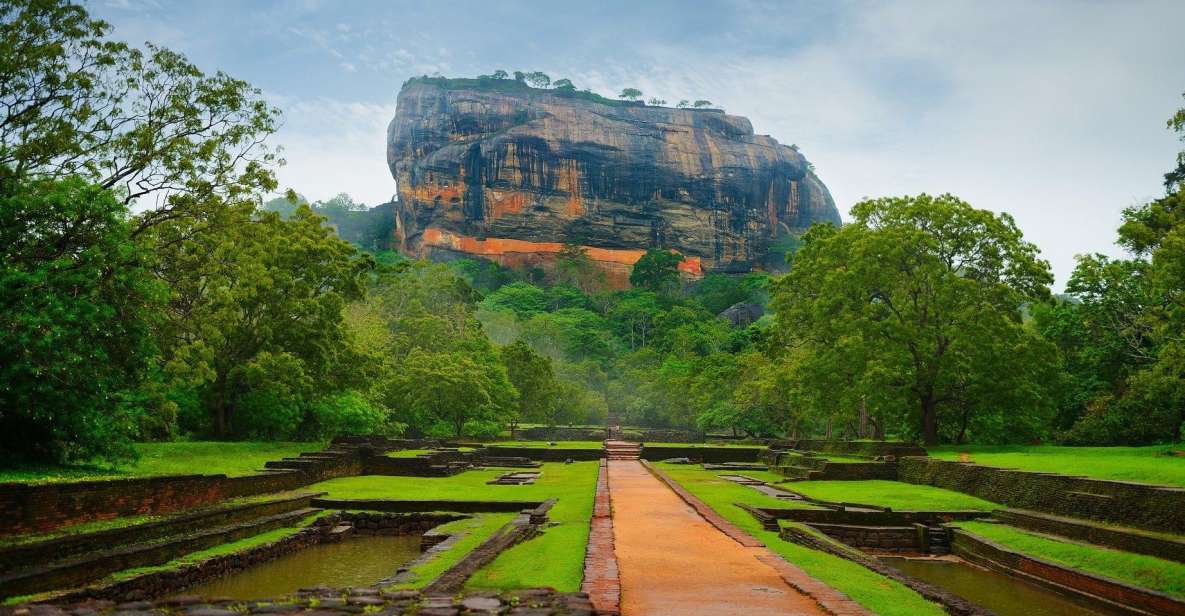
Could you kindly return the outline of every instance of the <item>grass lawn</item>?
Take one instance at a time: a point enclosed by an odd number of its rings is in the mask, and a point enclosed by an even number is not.
[[[324,443],[306,442],[198,442],[140,443],[134,445],[140,457],[136,462],[114,468],[99,466],[47,466],[0,469],[0,482],[20,482],[41,483],[167,475],[198,474],[225,474],[229,476],[249,475],[261,470],[266,461],[295,456],[304,451],[314,451],[324,448]]]
[[[438,553],[433,558],[408,569],[414,576],[409,582],[393,585],[389,589],[419,589],[425,586],[492,535],[497,530],[511,521],[517,514],[509,513],[491,513],[454,521],[441,526],[439,530],[455,535],[460,534],[461,538],[448,549]]]
[[[1003,506],[958,492],[930,486],[883,480],[862,480],[858,481],[801,481],[781,486],[818,500],[877,505],[905,511],[941,511],[964,510],[991,511]]]
[[[1079,570],[1131,583],[1138,586],[1163,592],[1178,598],[1185,598],[1185,564],[1144,555],[1119,551],[1092,545],[1067,541],[1030,533],[1012,527],[999,524],[967,521],[954,524],[968,532],[1019,552]]]
[[[958,460],[961,453],[967,453],[971,462],[984,465],[1124,481],[1131,481],[1185,487],[1185,456],[1173,456],[1169,452],[1185,450],[1185,444],[1137,447],[1072,447],[1047,445],[1031,446],[946,446],[929,449],[931,457],[947,460]]]
[[[563,592],[579,591],[599,463],[591,461],[570,463],[544,463],[541,477],[532,485],[512,486],[486,485],[505,470],[472,470],[447,478],[368,476],[333,479],[306,488],[313,491],[327,491],[329,498],[356,499],[540,501],[553,497],[559,498],[549,515],[551,522],[542,535],[508,550],[470,580],[469,584],[474,587],[499,589],[549,586]]]
[[[843,592],[873,612],[886,616],[940,616],[946,613],[938,604],[928,601],[908,587],[871,571],[851,561],[782,540],[776,532],[764,530],[758,521],[743,510],[733,505],[734,502],[745,502],[747,492],[763,496],[752,489],[719,479],[714,471],[706,471],[697,466],[661,464],[656,465],[724,517],[734,524],[765,543],[767,547],[801,568],[811,575]]]

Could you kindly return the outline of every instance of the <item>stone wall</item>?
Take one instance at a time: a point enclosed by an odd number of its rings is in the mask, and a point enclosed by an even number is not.
[[[653,461],[659,461],[672,458],[687,458],[695,461],[709,463],[742,462],[757,462],[760,454],[763,450],[759,448],[725,447],[708,447],[652,446],[644,445],[641,454],[642,459]]]
[[[1055,589],[1068,590],[1103,599],[1117,605],[1145,613],[1172,616],[1185,616],[1185,604],[1162,593],[1132,586],[1120,581],[1062,567],[1054,563],[1015,552],[987,540],[957,529],[952,529],[952,553],[974,563],[1037,582]]]
[[[906,552],[915,553],[928,551],[928,545],[916,526],[873,526],[813,523],[809,525],[830,537],[850,546],[862,549],[868,549],[885,552]]]
[[[307,507],[311,499],[322,493],[304,493],[288,497],[230,506],[205,508],[157,521],[87,533],[67,534],[52,539],[9,545],[0,548],[0,571],[12,571],[30,566],[39,565],[83,554],[185,533],[224,524],[277,514]]]
[[[557,441],[600,441],[605,439],[607,435],[607,429],[603,428],[575,427],[550,427],[540,426],[516,430],[515,437],[524,440]]]
[[[818,475],[811,474],[810,480],[897,480],[897,464],[893,462],[827,462],[820,471]]]
[[[435,595],[412,590],[386,591],[370,588],[334,589],[313,589],[287,597],[279,597],[257,601],[241,601],[226,599],[205,600],[194,596],[181,596],[155,601],[133,601],[120,604],[109,600],[94,600],[0,607],[0,616],[112,616],[134,614],[141,616],[175,616],[181,614],[211,616],[270,615],[279,613],[315,616],[352,616],[360,613],[397,614],[408,616],[473,615],[588,616],[595,613],[587,595],[583,593],[559,593],[551,589],[524,589],[501,593],[485,591],[470,591],[455,595]]]
[[[771,446],[778,448],[802,450],[841,455],[854,455],[874,457],[889,455],[900,457],[905,456],[926,456],[927,452],[921,447],[914,443],[891,441],[843,441],[819,439],[792,439],[772,442]]]
[[[361,474],[362,468],[358,456],[351,455],[307,470],[268,471],[241,477],[228,477],[224,475],[187,475],[39,484],[21,483],[0,483],[0,518],[6,522],[0,526],[0,537],[21,534],[44,532],[64,526],[124,516],[173,512],[215,503],[231,498],[290,490],[332,478]]]
[[[549,462],[562,462],[570,459],[574,461],[590,461],[602,459],[605,454],[603,448],[579,449],[532,447],[512,447],[492,444],[483,450],[481,454],[496,457],[523,457],[533,460]]]
[[[1133,552],[1185,563],[1185,540],[1156,533],[1103,525],[1103,524],[1028,511],[1008,509],[994,511],[992,517],[1003,523],[1042,533],[1056,535],[1124,551]]]
[[[898,464],[899,481],[929,485],[962,492],[981,498],[1013,507],[1072,517],[1088,518],[1147,529],[1181,534],[1185,532],[1185,489],[1126,482],[1101,480],[998,468],[968,463],[935,460],[927,458],[902,458]]]

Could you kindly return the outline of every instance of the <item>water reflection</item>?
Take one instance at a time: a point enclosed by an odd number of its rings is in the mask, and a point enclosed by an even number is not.
[[[918,559],[891,557],[881,557],[883,562],[916,578],[946,590],[984,608],[990,609],[1000,616],[1112,616],[1124,613],[1102,606],[1094,605],[1086,606],[1032,583],[956,560]]]
[[[320,544],[282,556],[274,560],[259,564],[240,572],[186,589],[184,593],[210,597],[219,596],[241,599],[259,599],[277,597],[293,593],[302,588],[324,585],[337,588],[368,586],[395,574],[399,566],[416,558],[420,552],[420,535],[407,536],[367,536],[350,538],[338,543]]]

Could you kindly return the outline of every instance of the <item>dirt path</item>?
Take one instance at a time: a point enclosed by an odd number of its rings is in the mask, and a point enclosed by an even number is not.
[[[622,588],[621,609],[624,616],[735,614],[755,615],[824,614],[815,601],[787,585],[773,568],[758,559],[759,549],[743,547],[707,522],[665,485],[653,476],[638,461],[610,460],[609,481],[612,498],[614,541]]]

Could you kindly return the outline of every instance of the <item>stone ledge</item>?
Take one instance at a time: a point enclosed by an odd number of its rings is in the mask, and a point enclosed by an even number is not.
[[[456,596],[405,591],[383,592],[373,588],[361,588],[345,590],[318,588],[306,590],[293,596],[261,601],[209,600],[194,596],[181,596],[155,601],[136,601],[121,603],[99,600],[62,604],[29,604],[0,608],[0,616],[114,616],[134,614],[141,616],[233,616],[273,614],[341,615],[352,616],[360,613],[399,614],[422,616],[504,615],[509,616],[592,616],[598,613],[585,593],[560,593],[550,589],[530,589],[500,593],[486,592],[470,592]]]
[[[584,567],[584,575],[581,590],[587,593],[598,611],[605,614],[616,614],[620,612],[621,591],[620,576],[615,552],[613,530],[611,496],[609,486],[607,461],[602,460],[599,471]]]

